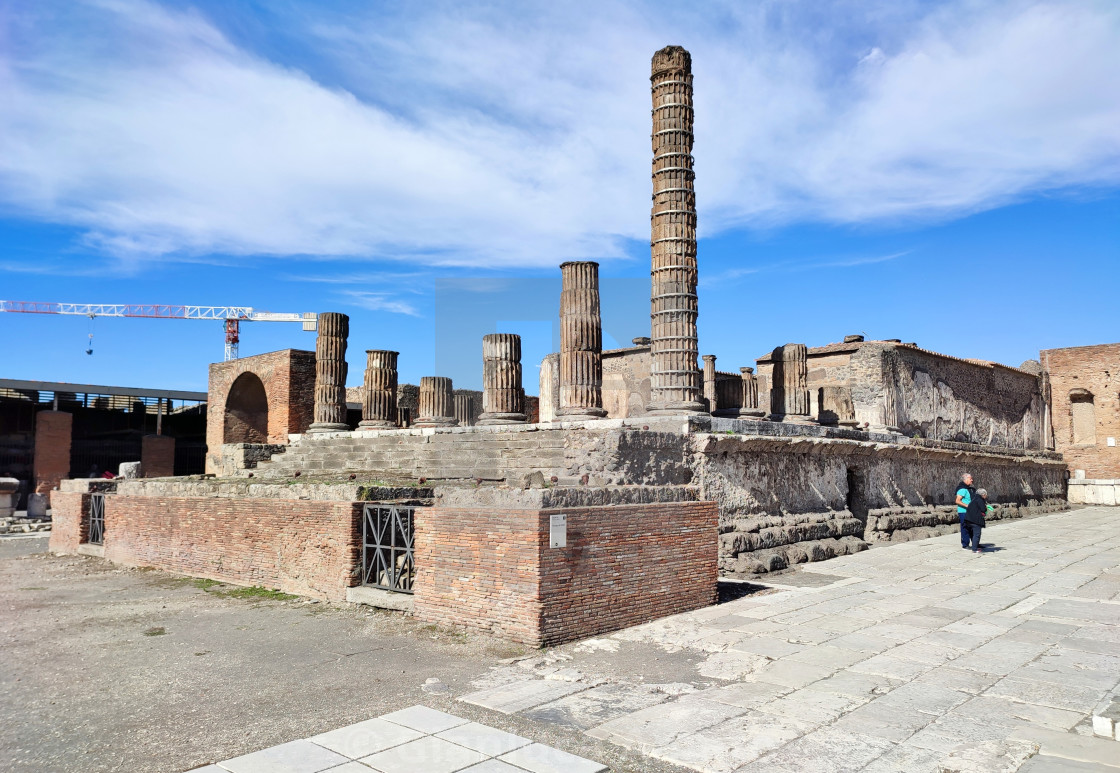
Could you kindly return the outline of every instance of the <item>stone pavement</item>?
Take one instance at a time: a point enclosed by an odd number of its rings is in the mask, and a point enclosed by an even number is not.
[[[375,718],[304,739],[289,742],[218,763],[194,769],[193,773],[413,773],[599,773],[608,770],[604,765],[529,740],[525,738],[423,706],[413,706]]]
[[[500,712],[563,724],[661,760],[712,773],[801,773],[843,771],[1017,771],[1036,773],[1120,769],[1120,742],[1093,737],[1091,713],[1120,682],[1120,509],[1097,507],[994,525],[984,531],[985,554],[962,550],[957,535],[906,543],[804,566],[799,572],[768,577],[766,583],[777,589],[564,647],[496,668],[460,700]]]

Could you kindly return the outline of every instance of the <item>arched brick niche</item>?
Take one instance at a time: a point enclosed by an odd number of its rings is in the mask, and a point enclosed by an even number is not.
[[[206,472],[218,473],[220,469],[222,443],[287,443],[288,435],[304,433],[313,420],[315,370],[315,352],[288,349],[210,365],[207,414],[207,445]]]
[[[244,372],[235,379],[227,395],[223,433],[223,443],[265,443],[268,439],[268,400],[264,384],[254,372]]]

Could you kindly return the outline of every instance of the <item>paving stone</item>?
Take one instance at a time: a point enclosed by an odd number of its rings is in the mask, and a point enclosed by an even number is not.
[[[942,773],[940,763],[943,753],[908,745],[908,742],[894,747],[862,769],[861,773]]]
[[[807,645],[791,643],[787,640],[770,636],[751,636],[743,639],[731,647],[735,650],[776,659],[793,654],[805,649]]]
[[[759,669],[752,675],[753,679],[786,686],[796,689],[833,674],[837,669],[782,659],[771,662]]]
[[[866,659],[869,654],[849,649],[840,648],[826,644],[816,646],[782,658],[782,661],[807,663],[816,666],[830,669],[834,671],[845,668]]]
[[[978,648],[967,656],[954,661],[954,665],[966,669],[1006,675],[1036,658],[1048,649],[1050,645],[1042,643],[1010,641],[1001,637]]]
[[[700,694],[706,699],[734,706],[749,708],[760,706],[790,692],[793,688],[784,685],[780,685],[762,681],[748,681],[704,691]]]
[[[422,733],[379,718],[375,718],[311,737],[310,741],[352,759],[356,759],[420,738]]]
[[[759,706],[758,712],[780,716],[817,726],[829,723],[846,713],[872,700],[872,696],[849,696],[821,690],[812,690],[814,684]]]
[[[955,773],[1013,773],[1021,768],[1019,767],[1039,749],[1037,744],[1027,741],[1005,740],[1007,741],[986,741],[952,751],[941,762],[943,769]]]
[[[905,683],[900,680],[873,674],[866,674],[846,670],[805,686],[805,690],[828,692],[843,696],[872,699],[886,694]]]
[[[315,744],[307,740],[297,740],[231,759],[219,763],[220,767],[231,773],[318,773],[349,761],[346,757]]]
[[[905,681],[909,681],[934,668],[932,665],[895,657],[888,652],[874,656],[853,666],[851,670],[857,672],[884,676]]]
[[[702,662],[697,665],[698,674],[708,678],[727,681],[740,679],[745,676],[760,670],[772,661],[764,656],[735,650],[724,652],[717,652],[710,655]]]
[[[893,748],[893,744],[878,738],[867,736],[854,731],[846,732],[831,727],[810,733],[743,767],[735,773],[771,773],[775,771],[799,771],[803,773],[846,773],[860,770]]]
[[[912,746],[945,754],[965,745],[971,745],[983,742],[998,741],[1005,739],[1020,724],[1000,717],[990,717],[980,721],[974,717],[950,712],[921,729],[908,738],[905,743]]]
[[[573,755],[563,751],[539,744],[531,744],[503,755],[500,760],[533,773],[599,773],[609,770],[606,766],[594,761]]]
[[[981,695],[973,698],[957,707],[954,711],[964,716],[970,716],[981,721],[990,721],[994,718],[1006,718],[1010,721],[1018,720],[1055,730],[1068,731],[1085,719],[1088,713],[1013,701],[1008,699],[990,695]]]
[[[1034,610],[1034,615],[1042,617],[1058,618],[1086,623],[1093,622],[1111,625],[1120,625],[1120,605],[1068,599],[1051,599]]]
[[[482,753],[492,758],[533,742],[528,739],[484,725],[472,722],[436,734],[436,737]]]
[[[936,668],[921,675],[913,682],[923,684],[933,684],[938,686],[971,694],[978,694],[983,692],[1000,680],[1003,676],[965,669],[957,668],[951,665],[947,665]]]
[[[461,773],[524,773],[524,769],[515,767],[499,760],[491,759],[463,769]]]
[[[585,730],[618,717],[665,702],[669,699],[668,695],[644,685],[606,684],[541,705],[523,712],[523,716],[531,719],[579,728]]]
[[[420,770],[429,773],[454,773],[486,759],[484,754],[432,736],[427,736],[419,739],[361,759],[361,762],[383,773],[415,773]]]
[[[701,698],[687,696],[674,702],[657,705],[607,722],[588,731],[591,736],[644,752],[669,744],[683,735],[700,731],[745,712],[744,708]]]
[[[897,641],[879,636],[869,635],[865,630],[844,635],[834,639],[829,642],[831,646],[875,654],[883,652],[897,645]]]
[[[203,767],[192,769],[186,773],[230,773],[225,769],[215,764],[211,764]]]
[[[653,750],[650,756],[707,773],[731,773],[747,763],[803,735],[813,729],[813,725],[788,718],[753,711],[706,729],[683,737],[673,743]]]
[[[468,720],[441,711],[418,705],[380,716],[381,719],[427,734],[437,733],[467,723]]]
[[[579,682],[567,682],[554,680],[530,679],[485,689],[462,696],[460,700],[504,713],[511,714],[550,702],[571,694],[587,689],[593,685]]]
[[[915,626],[897,624],[893,622],[883,622],[863,629],[862,633],[868,635],[887,639],[899,643],[911,640],[929,633],[929,629]]]
[[[988,689],[985,694],[1010,698],[1022,702],[1068,710],[1088,712],[1107,691],[1106,686],[1099,689],[1069,686],[1048,682],[1007,677],[1001,680]]]
[[[1018,773],[1107,773],[1107,771],[1116,771],[1113,767],[1039,754],[1027,760],[1019,769]]]

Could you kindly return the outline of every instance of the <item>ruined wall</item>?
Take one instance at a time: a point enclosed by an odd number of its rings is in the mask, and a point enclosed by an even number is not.
[[[908,436],[1013,448],[1044,449],[1044,409],[1041,380],[1034,375],[1000,365],[968,362],[903,345],[868,341],[852,354],[849,367],[852,396],[857,422],[866,422],[873,428],[885,428]]]
[[[619,418],[640,417],[645,415],[650,401],[651,368],[652,362],[649,346],[638,346],[604,351],[602,355],[603,373],[603,406],[607,413],[607,418]]]
[[[35,416],[35,438],[33,462],[33,493],[47,494],[53,504],[52,491],[70,474],[73,415],[69,413],[60,411],[39,411]]]
[[[267,414],[263,425],[267,430],[266,436],[255,440],[244,437],[233,438],[228,442],[254,442],[287,443],[289,434],[303,433],[313,421],[315,369],[315,352],[288,349],[210,365],[207,410],[206,438],[207,442],[206,472],[218,473],[221,466],[221,446],[226,442],[226,435],[235,406],[229,404],[231,390],[238,378],[246,373],[255,375],[264,387],[267,405]]]
[[[720,505],[720,567],[725,572],[750,573],[775,570],[796,562],[819,560],[862,549],[870,542],[902,541],[945,533],[958,527],[952,496],[961,474],[967,470],[1001,508],[992,520],[1065,509],[1064,470],[1057,459],[917,446],[895,446],[824,437],[802,439],[707,435],[697,437],[698,453],[692,462],[701,498],[716,500]]]
[[[717,535],[715,503],[683,502],[671,504],[638,504],[556,509],[515,509],[436,507],[417,513],[415,614],[418,619],[485,630],[534,646],[555,645],[709,605],[716,601],[717,565],[712,546]],[[567,547],[549,547],[549,517],[556,512],[567,515]]]
[[[337,601],[345,600],[346,588],[358,582],[353,570],[359,565],[361,502],[315,501],[293,499],[201,496],[138,496],[118,493],[105,496],[104,558],[127,566],[153,566],[165,570],[247,586],[259,585],[301,595]],[[58,501],[50,542],[51,552],[76,553],[88,527],[82,519],[89,506],[89,494],[76,490],[55,492]],[[77,490],[86,481],[67,481]]]
[[[1063,454],[1071,471],[1083,470],[1086,479],[1120,479],[1120,343],[1047,350],[1041,352],[1041,363],[1049,379],[1054,448]]]
[[[163,435],[147,435],[142,438],[141,463],[141,473],[145,478],[169,477],[174,475],[175,453],[176,440],[172,437]]]

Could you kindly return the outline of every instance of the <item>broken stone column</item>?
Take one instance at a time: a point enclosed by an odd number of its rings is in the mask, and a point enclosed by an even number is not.
[[[477,425],[492,425],[526,423],[522,385],[521,348],[520,336],[515,334],[487,334],[483,339],[484,372],[483,377],[483,412],[478,419]]]
[[[419,390],[419,411],[418,416],[413,426],[422,428],[455,426],[456,424],[452,379],[445,377],[422,377]]]
[[[591,420],[606,417],[606,412],[602,406],[602,342],[598,272],[598,264],[590,261],[570,262],[561,264],[563,281],[560,306],[561,342],[559,361],[559,409],[556,416],[563,420]]]
[[[800,423],[811,423],[810,410],[810,399],[808,387],[807,348],[805,344],[787,344],[772,350],[773,368],[771,395],[771,420]]]
[[[708,404],[708,409],[710,413],[715,413],[718,408],[718,397],[716,385],[716,371],[715,367],[716,355],[703,355],[703,395]]]
[[[347,373],[346,353],[349,317],[343,313],[325,312],[318,315],[318,331],[316,343],[316,369],[314,407],[314,420],[307,431],[311,433],[350,430],[346,420],[346,396],[345,392]]]
[[[696,210],[693,163],[693,91],[690,54],[679,46],[669,46],[654,53],[651,66],[653,161],[652,165],[653,199],[651,218],[651,399],[648,412],[654,415],[705,411],[701,401],[697,330],[697,277]]]
[[[381,350],[367,350],[367,364],[364,376],[364,388],[362,420],[359,424],[359,429],[394,429],[398,424],[397,399],[398,379],[397,362],[399,353],[395,351]]]
[[[741,367],[742,395],[742,406],[738,414],[744,418],[764,418],[767,412],[760,407],[758,382],[755,376],[753,367]]]
[[[456,394],[454,397],[454,413],[457,425],[462,427],[469,426],[473,426],[474,422],[473,396],[469,394]]]

